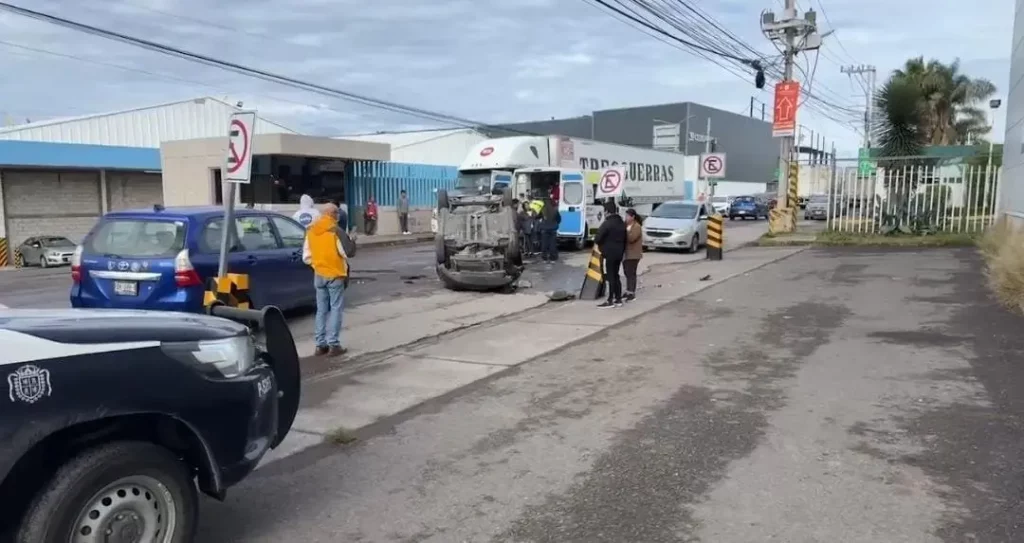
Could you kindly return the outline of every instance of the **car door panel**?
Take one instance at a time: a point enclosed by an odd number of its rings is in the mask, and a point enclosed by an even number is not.
[[[584,177],[581,171],[563,171],[560,177],[560,199],[558,205],[561,218],[557,233],[559,237],[575,238],[583,235],[586,228],[585,216],[586,212]]]
[[[289,291],[291,287],[288,274],[288,264],[290,257],[290,252],[281,247],[269,216],[264,214],[247,213],[239,215],[236,219],[240,236],[241,253],[250,272],[250,295],[255,294],[261,301],[261,305],[273,305],[287,309],[293,302]]]
[[[285,216],[271,216],[271,221],[274,226],[279,240],[287,257],[287,291],[295,306],[309,305],[315,302],[315,292],[313,288],[313,269],[302,261],[302,253],[306,230],[298,223]]]

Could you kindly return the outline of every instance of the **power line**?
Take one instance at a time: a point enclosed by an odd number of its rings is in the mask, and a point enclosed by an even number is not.
[[[221,88],[202,82],[129,66],[86,58],[81,56],[64,53],[3,40],[0,40],[0,45],[18,50],[72,60],[79,62],[121,70],[127,72],[135,73],[166,81],[189,84],[217,91],[223,94],[228,94]],[[349,112],[323,105],[305,103],[273,95],[261,93],[246,93],[251,95],[321,110],[327,110],[346,115],[351,114]]]
[[[505,131],[530,135],[539,135],[497,125],[482,123],[454,116],[374,98],[309,82],[196,53],[148,40],[105,29],[49,14],[20,7],[4,2],[0,2],[0,9],[22,16],[50,23],[59,26],[139,47],[168,56],[179,58],[229,71],[243,75],[357,103],[380,109],[409,115],[464,128],[475,128],[488,127]]]

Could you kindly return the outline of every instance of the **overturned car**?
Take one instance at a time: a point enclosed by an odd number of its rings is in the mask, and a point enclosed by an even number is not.
[[[477,193],[461,193],[449,195],[445,190],[438,190],[438,228],[435,236],[436,268],[438,276],[447,288],[455,290],[493,290],[510,288],[522,273],[523,267],[516,213],[511,193],[507,188],[491,191],[481,191]]]

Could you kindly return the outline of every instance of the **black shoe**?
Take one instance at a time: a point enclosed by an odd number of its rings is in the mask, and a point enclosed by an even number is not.
[[[635,300],[635,295],[632,293],[628,293],[624,295],[623,300],[625,302],[630,302],[634,300]]]
[[[614,305],[612,301],[609,300],[602,303],[597,306],[599,308],[610,308],[614,307]]]
[[[327,356],[339,356],[343,355],[347,353],[348,349],[340,346],[330,346],[327,352]]]
[[[315,356],[322,356],[327,354],[329,350],[330,349],[326,346],[317,346],[314,353]]]
[[[620,300],[613,302],[613,307],[621,307],[623,306],[623,302]]]

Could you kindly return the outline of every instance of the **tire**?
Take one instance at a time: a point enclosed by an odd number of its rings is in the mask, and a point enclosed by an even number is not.
[[[439,210],[445,209],[449,209],[449,200],[448,195],[446,189],[438,189],[437,194],[437,206]]]
[[[700,243],[699,235],[695,233],[691,240],[690,247],[689,245],[688,252],[690,253],[694,253],[698,252]]]
[[[586,234],[584,234],[574,240],[574,250],[578,251],[582,251],[586,246]]]
[[[437,264],[445,264],[447,260],[447,250],[443,234],[439,233],[435,235],[435,255]]]
[[[734,221],[735,220],[735,216],[731,215],[730,214],[729,219],[730,221]]]
[[[40,256],[39,263],[40,268],[48,268],[49,266],[47,261],[46,260],[45,256]]]
[[[192,541],[196,531],[198,511],[198,496],[190,469],[168,450],[158,445],[142,442],[123,441],[109,443],[84,451],[59,468],[54,476],[34,498],[21,522],[15,541],[19,543],[67,543],[73,533],[88,527],[94,532],[117,521],[112,513],[134,513],[138,517],[146,517],[148,512],[161,510],[162,530],[169,530],[171,535],[143,540],[164,543],[184,543]],[[155,514],[149,518],[144,528],[152,531]],[[89,509],[101,515],[93,521],[88,515]],[[120,523],[121,529],[129,528],[129,521]],[[113,498],[113,506],[103,501]]]

